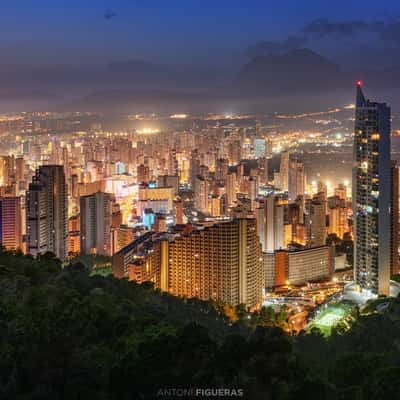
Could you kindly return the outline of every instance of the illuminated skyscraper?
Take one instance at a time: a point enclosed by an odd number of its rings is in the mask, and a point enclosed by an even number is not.
[[[184,210],[183,200],[179,198],[174,201],[175,223],[178,225],[179,225],[183,224]]]
[[[265,157],[265,139],[263,138],[256,138],[253,143],[254,151],[254,158],[261,158]]]
[[[17,157],[15,161],[16,169],[15,178],[18,185],[18,189],[21,190],[25,190],[25,162],[23,157]]]
[[[194,204],[196,209],[204,213],[208,213],[208,200],[209,190],[208,185],[209,187],[208,181],[203,177],[199,175],[198,175],[195,180],[194,191]]]
[[[235,140],[230,143],[229,144],[228,149],[228,153],[229,163],[232,165],[239,163],[241,159],[241,144],[239,140]]]
[[[81,243],[80,247],[83,254],[96,254],[110,256],[112,248],[111,235],[112,203],[112,195],[108,193],[98,192],[96,194],[80,197],[80,227]]]
[[[0,245],[9,250],[16,250],[22,248],[21,209],[21,197],[4,197],[0,199]]]
[[[0,182],[1,186],[8,186],[12,184],[13,182],[15,166],[15,160],[14,156],[0,156]]]
[[[191,155],[189,177],[192,188],[194,188],[196,176],[200,173],[200,163],[198,154],[197,150],[194,150]]]
[[[357,82],[357,89],[353,159],[353,195],[354,235],[354,274],[356,283],[364,290],[376,295],[389,295],[391,241],[390,236],[391,217],[390,212],[391,191],[390,138],[390,108],[384,103],[371,102],[364,97],[361,87],[361,82]]]
[[[168,163],[168,174],[171,175],[179,175],[178,172],[178,163],[176,155],[176,149],[172,149],[170,153],[169,152]]]
[[[305,207],[305,227],[306,243],[307,247],[315,247],[324,246],[326,242],[327,229],[326,228],[326,203],[323,198],[318,197],[318,195],[311,199],[307,199]]]
[[[53,253],[62,260],[66,259],[68,246],[67,241],[67,235],[68,231],[67,222],[67,188],[63,166],[55,165],[40,166],[33,178],[26,195],[27,229],[27,252],[35,256],[42,254],[48,251]]]
[[[276,250],[284,248],[284,217],[285,201],[275,196],[272,195],[265,198],[264,202],[255,211],[257,223],[257,229],[260,242],[264,252],[272,253]]]
[[[215,179],[219,181],[223,181],[225,180],[228,173],[228,169],[229,163],[227,159],[217,159],[216,164]]]
[[[269,180],[269,170],[268,166],[269,162],[268,158],[260,158],[258,164],[260,171],[260,182],[265,185],[268,184]]]
[[[296,160],[290,160],[289,164],[288,193],[289,202],[294,202],[299,195],[304,195],[305,191],[305,175],[304,166],[303,162]]]
[[[282,191],[287,192],[289,187],[289,165],[290,155],[289,151],[285,151],[281,153],[280,168],[279,174],[280,178],[280,187],[279,187]]]
[[[396,161],[392,160],[391,165],[391,231],[391,250],[390,275],[399,274],[399,168],[397,165]]]
[[[226,179],[226,184],[227,204],[228,206],[232,206],[236,200],[237,189],[236,188],[237,183],[236,180],[236,173],[232,172],[228,172]]]
[[[79,254],[80,252],[80,215],[78,214],[68,219],[68,255],[71,256],[75,256]]]
[[[335,234],[342,239],[345,233],[349,232],[348,219],[347,221],[348,210],[346,206],[346,200],[337,196],[333,196],[328,198],[328,213],[329,217],[328,234]]]

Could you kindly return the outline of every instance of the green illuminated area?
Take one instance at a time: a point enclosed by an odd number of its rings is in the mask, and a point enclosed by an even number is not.
[[[326,336],[328,336],[332,333],[332,329],[336,328],[339,332],[348,330],[354,320],[354,313],[355,307],[351,305],[347,304],[339,303],[329,305],[319,312],[319,313],[315,318],[309,325],[308,329],[317,328]]]

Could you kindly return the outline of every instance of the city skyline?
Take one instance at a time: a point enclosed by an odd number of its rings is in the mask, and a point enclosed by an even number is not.
[[[227,294],[220,287],[233,279],[245,282],[229,291],[250,285],[246,290],[256,301],[250,300],[247,306],[256,309],[264,303],[267,295],[285,287],[300,286],[310,282],[327,281],[352,269],[354,260],[354,277],[362,292],[389,295],[389,277],[398,270],[398,239],[398,217],[388,209],[398,210],[398,166],[390,158],[390,113],[386,106],[366,101],[358,81],[356,104],[324,113],[274,115],[275,121],[286,121],[280,131],[274,128],[268,116],[214,115],[128,116],[138,127],[124,130],[103,130],[101,119],[89,113],[80,115],[82,122],[89,118],[84,132],[75,131],[70,119],[72,115],[45,114],[7,117],[3,121],[4,136],[12,138],[15,132],[21,132],[18,141],[3,144],[10,155],[1,157],[1,179],[4,199],[19,199],[21,210],[7,218],[17,218],[21,227],[19,246],[24,253],[40,256],[50,251],[66,263],[80,256],[105,258],[101,265],[112,265],[114,276],[144,282],[149,279],[160,289],[182,296],[196,296],[197,291],[205,299],[223,300]],[[256,260],[229,264],[228,251],[222,250],[221,259],[204,262],[217,269],[205,269],[195,284],[203,255],[217,251],[214,242],[202,241],[203,232],[219,232],[218,227],[242,225],[247,220],[254,222],[247,236],[237,232],[237,242],[262,249]],[[355,112],[355,127],[350,120],[345,134],[341,122],[333,132],[328,118],[326,133],[293,131],[291,120],[314,118],[316,126],[332,114],[351,116]],[[316,161],[322,146],[327,146],[323,152],[333,166],[337,157],[352,156],[357,165],[352,181],[346,177],[321,177],[324,160]],[[362,226],[362,217],[376,209],[388,210],[379,212],[379,230],[368,233],[375,225]],[[169,250],[189,236],[194,247],[183,247],[186,255],[175,259],[169,256]],[[258,262],[263,278],[239,278],[242,270],[253,270]],[[366,244],[371,242],[371,235],[375,235],[376,257],[367,257],[374,247],[366,249]],[[16,236],[10,227],[1,241],[10,249],[17,248],[12,242],[9,246],[5,235]],[[236,305],[247,296],[230,294]],[[371,187],[365,190],[362,180],[365,172]],[[351,243],[355,239],[354,255],[351,247],[344,248],[342,243]],[[232,272],[223,278],[217,276],[227,268]],[[48,132],[59,127],[62,131],[49,137]],[[149,123],[160,128],[138,128]]]

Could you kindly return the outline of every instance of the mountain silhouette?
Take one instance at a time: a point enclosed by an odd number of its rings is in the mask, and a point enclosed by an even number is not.
[[[337,64],[308,49],[298,49],[279,55],[258,56],[253,59],[242,67],[233,83],[234,87],[242,92],[258,94],[271,95],[280,94],[278,95],[293,94],[300,92],[318,92],[322,89],[326,90],[332,87],[343,86],[343,73]]]
[[[0,108],[4,111],[32,110],[45,109],[67,111],[130,111],[134,109],[140,112],[209,112],[231,110],[249,112],[270,109],[285,111],[299,109],[314,109],[341,104],[347,104],[353,100],[354,82],[360,79],[364,81],[371,96],[381,97],[394,106],[399,100],[397,94],[400,87],[400,68],[345,70],[336,63],[309,49],[304,48],[273,55],[257,56],[242,66],[238,65],[234,74],[220,69],[178,66],[170,67],[139,60],[113,61],[105,65],[85,65],[79,66],[53,65],[16,67],[12,66],[0,66],[0,84],[2,88],[0,95]]]

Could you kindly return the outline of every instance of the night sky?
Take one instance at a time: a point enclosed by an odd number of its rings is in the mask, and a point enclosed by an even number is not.
[[[0,18],[2,64],[28,63],[32,64],[63,63],[103,63],[113,60],[126,60],[137,59],[172,65],[179,64],[226,67],[233,64],[237,66],[248,57],[261,53],[280,52],[296,47],[309,47],[343,65],[370,64],[400,65],[400,3],[395,0],[376,1],[372,0],[357,1],[345,0],[328,1],[316,0],[294,0],[278,1],[256,0],[145,0],[2,0]]]

